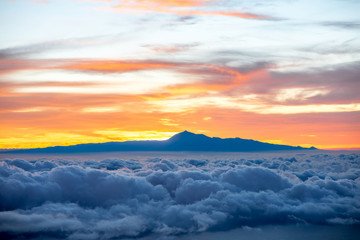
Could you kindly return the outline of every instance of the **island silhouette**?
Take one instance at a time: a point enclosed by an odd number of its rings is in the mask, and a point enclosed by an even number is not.
[[[24,149],[20,149],[3,151],[2,153],[75,153],[98,152],[130,151],[202,151],[225,152],[244,152],[267,151],[294,150],[303,150],[316,149],[315,147],[307,148],[296,146],[283,145],[267,143],[262,142],[249,139],[235,138],[229,138],[209,137],[203,134],[197,134],[187,131],[183,131],[173,136],[167,140],[155,140],[133,141],[99,143],[91,143],[66,146],[59,146],[42,148]]]

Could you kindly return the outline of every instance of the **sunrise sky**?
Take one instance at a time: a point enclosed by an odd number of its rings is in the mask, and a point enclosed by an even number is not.
[[[0,148],[27,148],[84,143],[149,139],[166,139],[183,130],[219,137],[238,137],[288,145],[314,146],[325,149],[334,148],[360,148],[360,1],[344,0],[128,0],[50,0],[46,1],[26,0],[0,0]]]

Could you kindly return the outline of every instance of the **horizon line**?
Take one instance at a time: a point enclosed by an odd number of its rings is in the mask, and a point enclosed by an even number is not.
[[[306,148],[310,149],[312,147],[316,148],[316,150],[337,151],[360,151],[360,147],[324,147],[320,148],[315,146],[310,146],[309,144],[297,145],[292,145],[284,143],[274,143],[269,141],[263,140],[258,140],[246,138],[235,137],[231,137],[227,138],[219,137],[209,136],[203,133],[195,133],[187,130],[183,130],[183,131],[178,132],[173,135],[172,136],[167,138],[158,139],[130,140],[132,139],[114,141],[94,142],[88,142],[71,144],[63,145],[52,145],[43,147],[23,148],[0,148],[0,153],[4,152],[2,151],[21,150],[42,149],[54,147],[66,147],[87,144],[95,144],[114,143],[118,143],[136,141],[136,142],[153,141],[166,141],[178,134],[186,132],[191,133],[197,135],[204,135],[207,137],[211,138],[230,139],[234,139],[238,138],[246,140],[251,140],[259,142],[277,145],[296,147]]]
[[[238,138],[240,139],[249,140],[276,145],[285,146],[298,147],[311,149],[312,148],[316,148],[316,150],[352,150],[351,148],[328,148],[330,149],[325,148],[321,148],[321,149],[315,146],[310,146],[292,145],[284,143],[283,144],[275,143],[268,142],[264,140],[258,140],[245,138],[235,137],[226,138],[209,136],[203,133],[195,133],[187,130],[183,130],[183,131],[178,132],[171,136],[171,137],[164,139],[156,139],[134,140],[115,141],[97,142],[89,142],[72,144],[64,145],[52,145],[44,147],[24,148],[0,148],[0,153],[2,153],[2,151],[15,150],[25,150],[38,149],[42,149],[54,147],[66,147],[79,145],[88,144],[95,144],[114,143],[129,142],[134,141],[138,142],[151,141],[166,141],[173,137],[174,136],[181,133],[190,133],[196,135],[203,135],[210,138],[230,139],[234,139]],[[360,150],[360,148],[356,149],[356,147],[354,150]]]

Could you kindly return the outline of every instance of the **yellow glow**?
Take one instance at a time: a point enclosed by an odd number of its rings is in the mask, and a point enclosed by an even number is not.
[[[268,140],[263,140],[262,142],[274,144],[278,144],[282,145],[286,144],[281,140],[277,139],[270,139]]]
[[[95,134],[99,134],[105,138],[114,140],[118,141],[137,140],[165,140],[171,137],[177,133],[178,132],[168,132],[148,131],[124,131],[120,129],[114,128],[112,129],[102,130],[98,131],[94,131]]]
[[[116,141],[141,140],[165,140],[171,137],[178,132],[169,132],[147,131],[124,131],[113,128],[115,129],[110,129],[95,131],[94,133],[100,136],[91,136],[79,134],[67,133],[48,133],[44,135],[33,135],[29,134],[21,137],[0,138],[0,149],[25,148],[40,148],[52,146],[66,146],[79,144],[86,143],[96,143]]]
[[[328,150],[335,149],[360,149],[360,144],[352,144],[346,145],[338,144],[336,145],[317,145],[316,147],[320,149],[330,149]]]
[[[59,146],[57,145],[65,146],[79,144],[83,143],[100,142],[104,142],[109,141],[105,138],[88,136],[79,134],[65,133],[47,133],[44,135],[32,135],[30,134],[23,137],[19,137],[1,138],[0,141],[0,149],[19,148],[40,148],[52,146]]]

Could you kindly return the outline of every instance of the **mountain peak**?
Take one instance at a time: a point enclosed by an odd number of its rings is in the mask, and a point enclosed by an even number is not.
[[[185,131],[178,133],[173,136],[168,140],[173,141],[186,140],[184,141],[194,140],[200,138],[210,138],[202,134],[197,134],[190,132],[186,130]]]
[[[184,131],[177,134],[186,135],[197,135],[194,133],[190,132],[186,130],[184,130]]]
[[[174,135],[173,137],[176,136],[190,136],[197,135],[197,134],[190,132],[186,130],[181,132],[180,132]]]

